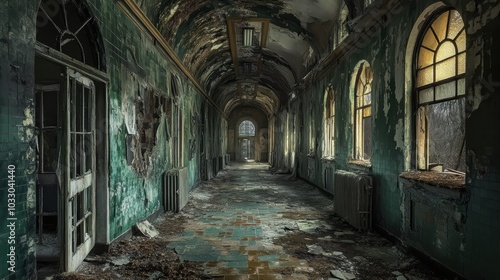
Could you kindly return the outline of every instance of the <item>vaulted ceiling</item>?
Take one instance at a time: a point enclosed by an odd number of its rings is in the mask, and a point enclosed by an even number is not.
[[[162,0],[135,0],[139,6],[165,38],[180,59],[216,103],[229,115],[233,109],[241,105],[258,107],[270,115],[286,104],[289,93],[316,64],[331,51],[332,40],[335,28],[339,23],[339,19],[344,0]],[[243,29],[251,29],[249,37],[252,41],[246,42]],[[355,6],[355,0],[345,2],[351,12]]]

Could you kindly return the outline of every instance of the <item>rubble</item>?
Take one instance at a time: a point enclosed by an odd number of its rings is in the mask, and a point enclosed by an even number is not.
[[[159,233],[156,229],[150,222],[146,220],[141,222],[136,223],[135,227],[138,233],[142,236],[148,237],[149,238],[153,238],[159,235]]]
[[[219,279],[223,277],[238,279],[248,276],[265,275],[272,279],[345,279],[394,280],[399,276],[409,280],[430,279],[446,279],[412,256],[399,251],[393,244],[374,232],[358,232],[333,213],[332,201],[314,188],[301,180],[284,182],[284,175],[274,175],[254,169],[247,171],[230,170],[221,174],[218,180],[211,180],[195,189],[190,201],[180,214],[166,213],[152,223],[160,234],[154,238],[134,236],[129,240],[115,242],[108,253],[89,256],[77,273],[61,275],[56,279],[149,279]],[[395,270],[402,275],[394,275]]]

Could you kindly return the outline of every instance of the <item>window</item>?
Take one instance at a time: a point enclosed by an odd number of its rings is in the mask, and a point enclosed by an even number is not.
[[[250,121],[246,120],[242,122],[239,127],[239,136],[242,137],[254,137],[255,135],[255,125]]]
[[[347,25],[349,13],[349,11],[345,1],[342,1],[340,12],[338,17],[337,24],[335,27],[335,33],[333,47],[336,48],[348,35],[348,30]]]
[[[459,13],[455,10],[449,10],[437,14],[424,29],[416,49],[415,74],[416,114],[417,168],[421,170],[434,169],[440,171],[447,168],[465,172],[465,75],[466,36],[463,22]]]
[[[371,108],[372,102],[372,88],[371,84],[373,80],[373,73],[367,62],[362,62],[357,72],[355,88],[354,132],[354,159],[369,161],[371,157],[372,151],[372,112]]]
[[[334,139],[335,117],[335,106],[334,93],[332,85],[329,85],[325,91],[325,96],[324,100],[325,104],[324,117],[324,149],[323,156],[327,158],[334,158]]]
[[[182,108],[180,105],[180,99],[179,82],[178,77],[172,74],[170,87],[172,98],[171,106],[172,118],[170,126],[171,126],[172,138],[172,162],[175,167],[183,167],[183,156],[184,148],[183,142],[184,140]]]

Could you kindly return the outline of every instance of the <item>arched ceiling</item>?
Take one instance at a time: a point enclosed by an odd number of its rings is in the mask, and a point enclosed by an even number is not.
[[[286,104],[290,92],[314,66],[317,62],[329,52],[331,47],[331,39],[338,21],[339,12],[344,5],[344,0],[178,0],[136,0],[137,3],[165,38],[180,59],[218,105],[229,115],[233,109],[241,105],[254,105],[270,115]],[[252,29],[251,41],[249,46],[245,46],[244,29]],[[347,7],[353,6],[354,1],[346,1]]]

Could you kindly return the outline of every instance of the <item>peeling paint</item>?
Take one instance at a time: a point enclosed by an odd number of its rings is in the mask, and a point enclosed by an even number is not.
[[[405,143],[404,138],[405,132],[405,128],[403,119],[399,119],[398,122],[395,127],[395,133],[394,140],[396,143],[395,149],[400,151],[403,152],[405,151]]]
[[[383,109],[385,118],[386,118],[386,123],[390,122],[389,121],[388,114],[391,106],[389,102],[389,99],[391,95],[389,89],[391,88],[390,84],[392,80],[391,71],[389,67],[388,68],[385,73],[384,77],[384,81],[386,90],[384,95],[383,96],[384,102],[383,106],[384,105]]]

